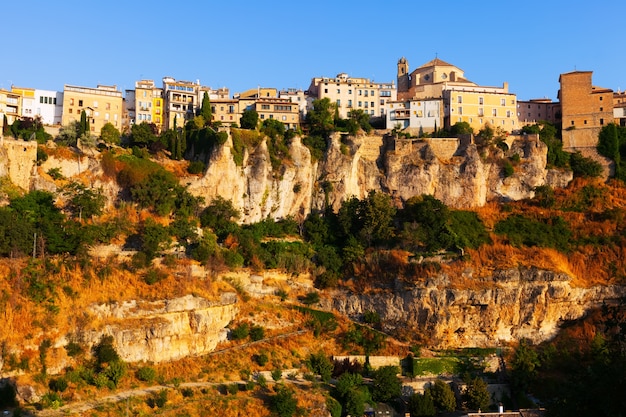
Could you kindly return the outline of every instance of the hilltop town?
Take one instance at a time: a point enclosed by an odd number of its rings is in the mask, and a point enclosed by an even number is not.
[[[93,87],[65,84],[63,91],[40,90],[34,87],[11,86],[11,90],[0,90],[0,123],[11,124],[17,119],[39,117],[44,125],[60,127],[80,120],[83,111],[90,122],[90,134],[99,136],[104,125],[109,124],[122,133],[129,132],[133,124],[149,123],[157,133],[183,126],[198,114],[204,100],[208,99],[211,104],[212,122],[227,126],[238,125],[245,111],[256,111],[260,120],[273,119],[282,122],[287,129],[298,129],[315,100],[328,98],[341,118],[346,118],[354,111],[368,115],[373,126],[389,129],[395,128],[430,134],[440,129],[450,129],[455,123],[466,122],[476,133],[487,124],[508,133],[519,131],[523,126],[545,121],[563,126],[563,147],[567,150],[595,147],[599,130],[610,123],[626,125],[626,93],[592,85],[592,71],[577,71],[560,74],[558,102],[545,99],[518,100],[515,92],[510,91],[507,82],[498,87],[478,85],[466,78],[463,70],[438,58],[428,62],[411,71],[407,59],[403,57],[397,61],[397,80],[381,83],[339,72],[335,77],[313,77],[306,91],[260,87],[231,95],[228,88],[213,88],[194,82],[177,80],[169,76],[163,77],[161,87],[152,80],[138,80],[134,89],[121,91],[115,86],[100,85]]]

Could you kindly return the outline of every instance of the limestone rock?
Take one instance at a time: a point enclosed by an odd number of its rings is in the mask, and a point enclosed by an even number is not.
[[[389,332],[401,329],[410,329],[427,340],[430,346],[442,348],[453,347],[493,346],[526,338],[536,343],[550,339],[558,333],[559,324],[582,317],[588,310],[617,301],[626,294],[626,288],[619,286],[596,286],[588,288],[575,287],[571,283],[571,277],[565,274],[529,268],[518,268],[494,272],[492,276],[480,281],[482,289],[457,289],[445,284],[445,279],[430,281],[402,290],[367,294],[347,293],[337,294],[322,303],[325,308],[334,309],[357,319],[366,311],[377,311]]]

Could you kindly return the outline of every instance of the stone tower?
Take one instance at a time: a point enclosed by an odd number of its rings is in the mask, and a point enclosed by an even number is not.
[[[398,93],[405,92],[409,90],[410,85],[409,66],[406,58],[402,56],[399,60],[397,64],[397,89]]]

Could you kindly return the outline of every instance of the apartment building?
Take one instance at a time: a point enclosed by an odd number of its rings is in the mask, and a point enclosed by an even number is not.
[[[63,103],[62,124],[67,125],[75,121],[80,121],[82,111],[85,111],[89,119],[92,134],[98,136],[102,128],[106,123],[110,123],[118,129],[122,129],[123,99],[121,91],[117,90],[117,86],[109,86],[99,85],[95,88],[65,85],[63,93]]]
[[[8,90],[0,89],[0,118],[4,119],[6,117],[7,124],[11,125],[17,119],[21,117],[22,98],[20,94]]]
[[[386,125],[389,130],[398,127],[402,129],[408,129],[412,131],[416,134],[423,133],[432,133],[443,126],[443,101],[439,99],[434,98],[430,99],[411,99],[392,101],[387,102],[386,121]]]
[[[598,135],[603,126],[614,122],[614,95],[611,89],[599,87],[592,85],[592,71],[576,71],[562,74],[559,78],[560,88],[558,95],[561,104],[562,122],[562,137],[564,150],[570,150],[593,147],[597,146]]]
[[[306,116],[308,103],[307,102],[307,97],[304,91],[300,89],[292,88],[287,88],[289,89],[279,91],[278,98],[284,98],[288,99],[293,103],[297,103],[298,107],[301,119],[301,120]]]
[[[288,98],[268,97],[259,97],[261,98],[256,98],[249,104],[242,100],[242,104],[247,108],[252,108],[258,113],[261,124],[264,120],[273,119],[277,120],[283,123],[287,129],[297,130],[300,126],[300,115],[299,106]]]
[[[467,122],[476,132],[486,124],[501,128],[505,131],[510,132],[519,128],[519,123],[517,117],[517,100],[516,95],[508,91],[508,83],[504,82],[502,87],[480,86],[465,78],[463,70],[437,58],[421,66],[410,73],[407,59],[403,57],[397,63],[398,100],[437,99],[442,100],[443,114],[443,127],[448,128],[458,122]]]
[[[35,89],[31,88],[20,87],[12,86],[11,89],[12,92],[21,96],[21,111],[20,117],[25,117],[32,118],[36,115],[34,107],[35,103]]]
[[[525,101],[518,101],[517,108],[517,114],[520,127],[528,125],[533,125],[542,121],[546,121],[555,124],[561,123],[561,107],[559,102],[554,102],[548,98],[541,98],[539,99],[533,99]]]
[[[314,99],[320,99],[327,98],[336,105],[341,118],[347,118],[350,111],[357,109],[362,110],[371,117],[384,117],[386,110],[388,101],[395,101],[397,98],[397,91],[393,82],[387,83],[377,83],[369,79],[352,77],[345,73],[340,73],[335,78],[321,77],[313,78],[307,91],[308,96]]]
[[[154,124],[159,132],[162,131],[164,124],[164,108],[163,89],[156,86],[153,80],[143,80],[135,82],[135,89],[132,95],[135,113],[134,123],[147,123]],[[130,99],[127,94],[127,101]]]

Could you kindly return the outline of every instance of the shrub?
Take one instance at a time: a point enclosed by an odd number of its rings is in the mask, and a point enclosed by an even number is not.
[[[276,368],[271,371],[271,376],[274,381],[279,381],[282,377],[282,371],[280,368]]]
[[[137,374],[137,378],[142,381],[148,382],[152,382],[156,379],[157,375],[157,373],[155,369],[151,367],[147,366],[138,369]]]
[[[570,166],[572,170],[575,177],[579,177],[590,178],[599,177],[602,173],[602,168],[601,164],[591,158],[585,157],[579,152],[575,152],[570,157]]]
[[[67,379],[66,379],[62,377],[58,378],[54,378],[49,381],[48,386],[52,391],[57,392],[64,392],[68,387],[68,383]]]
[[[306,294],[301,300],[303,304],[308,305],[316,304],[320,301],[320,297],[318,293],[313,291]]]
[[[268,363],[269,359],[267,354],[263,352],[260,353],[253,356],[253,360],[260,366],[264,366]]]
[[[200,174],[204,172],[205,166],[204,162],[200,161],[191,161],[187,169],[188,173],[193,174]]]
[[[280,417],[290,417],[294,415],[297,410],[297,401],[294,395],[293,390],[283,385],[279,385],[276,390],[276,394],[270,398],[270,409],[274,412]]]
[[[506,160],[505,160],[503,164],[503,173],[505,178],[507,178],[513,175],[514,173],[514,169],[510,161]]]
[[[240,340],[245,338],[248,337],[249,333],[250,327],[248,323],[242,323],[230,331],[230,339],[233,340]]]
[[[251,340],[253,341],[257,341],[263,339],[265,335],[264,333],[264,329],[262,326],[254,325],[250,327],[249,334]]]
[[[157,407],[159,408],[163,408],[167,402],[168,393],[166,389],[164,389],[154,393],[147,399],[147,403],[149,407],[153,408]]]

